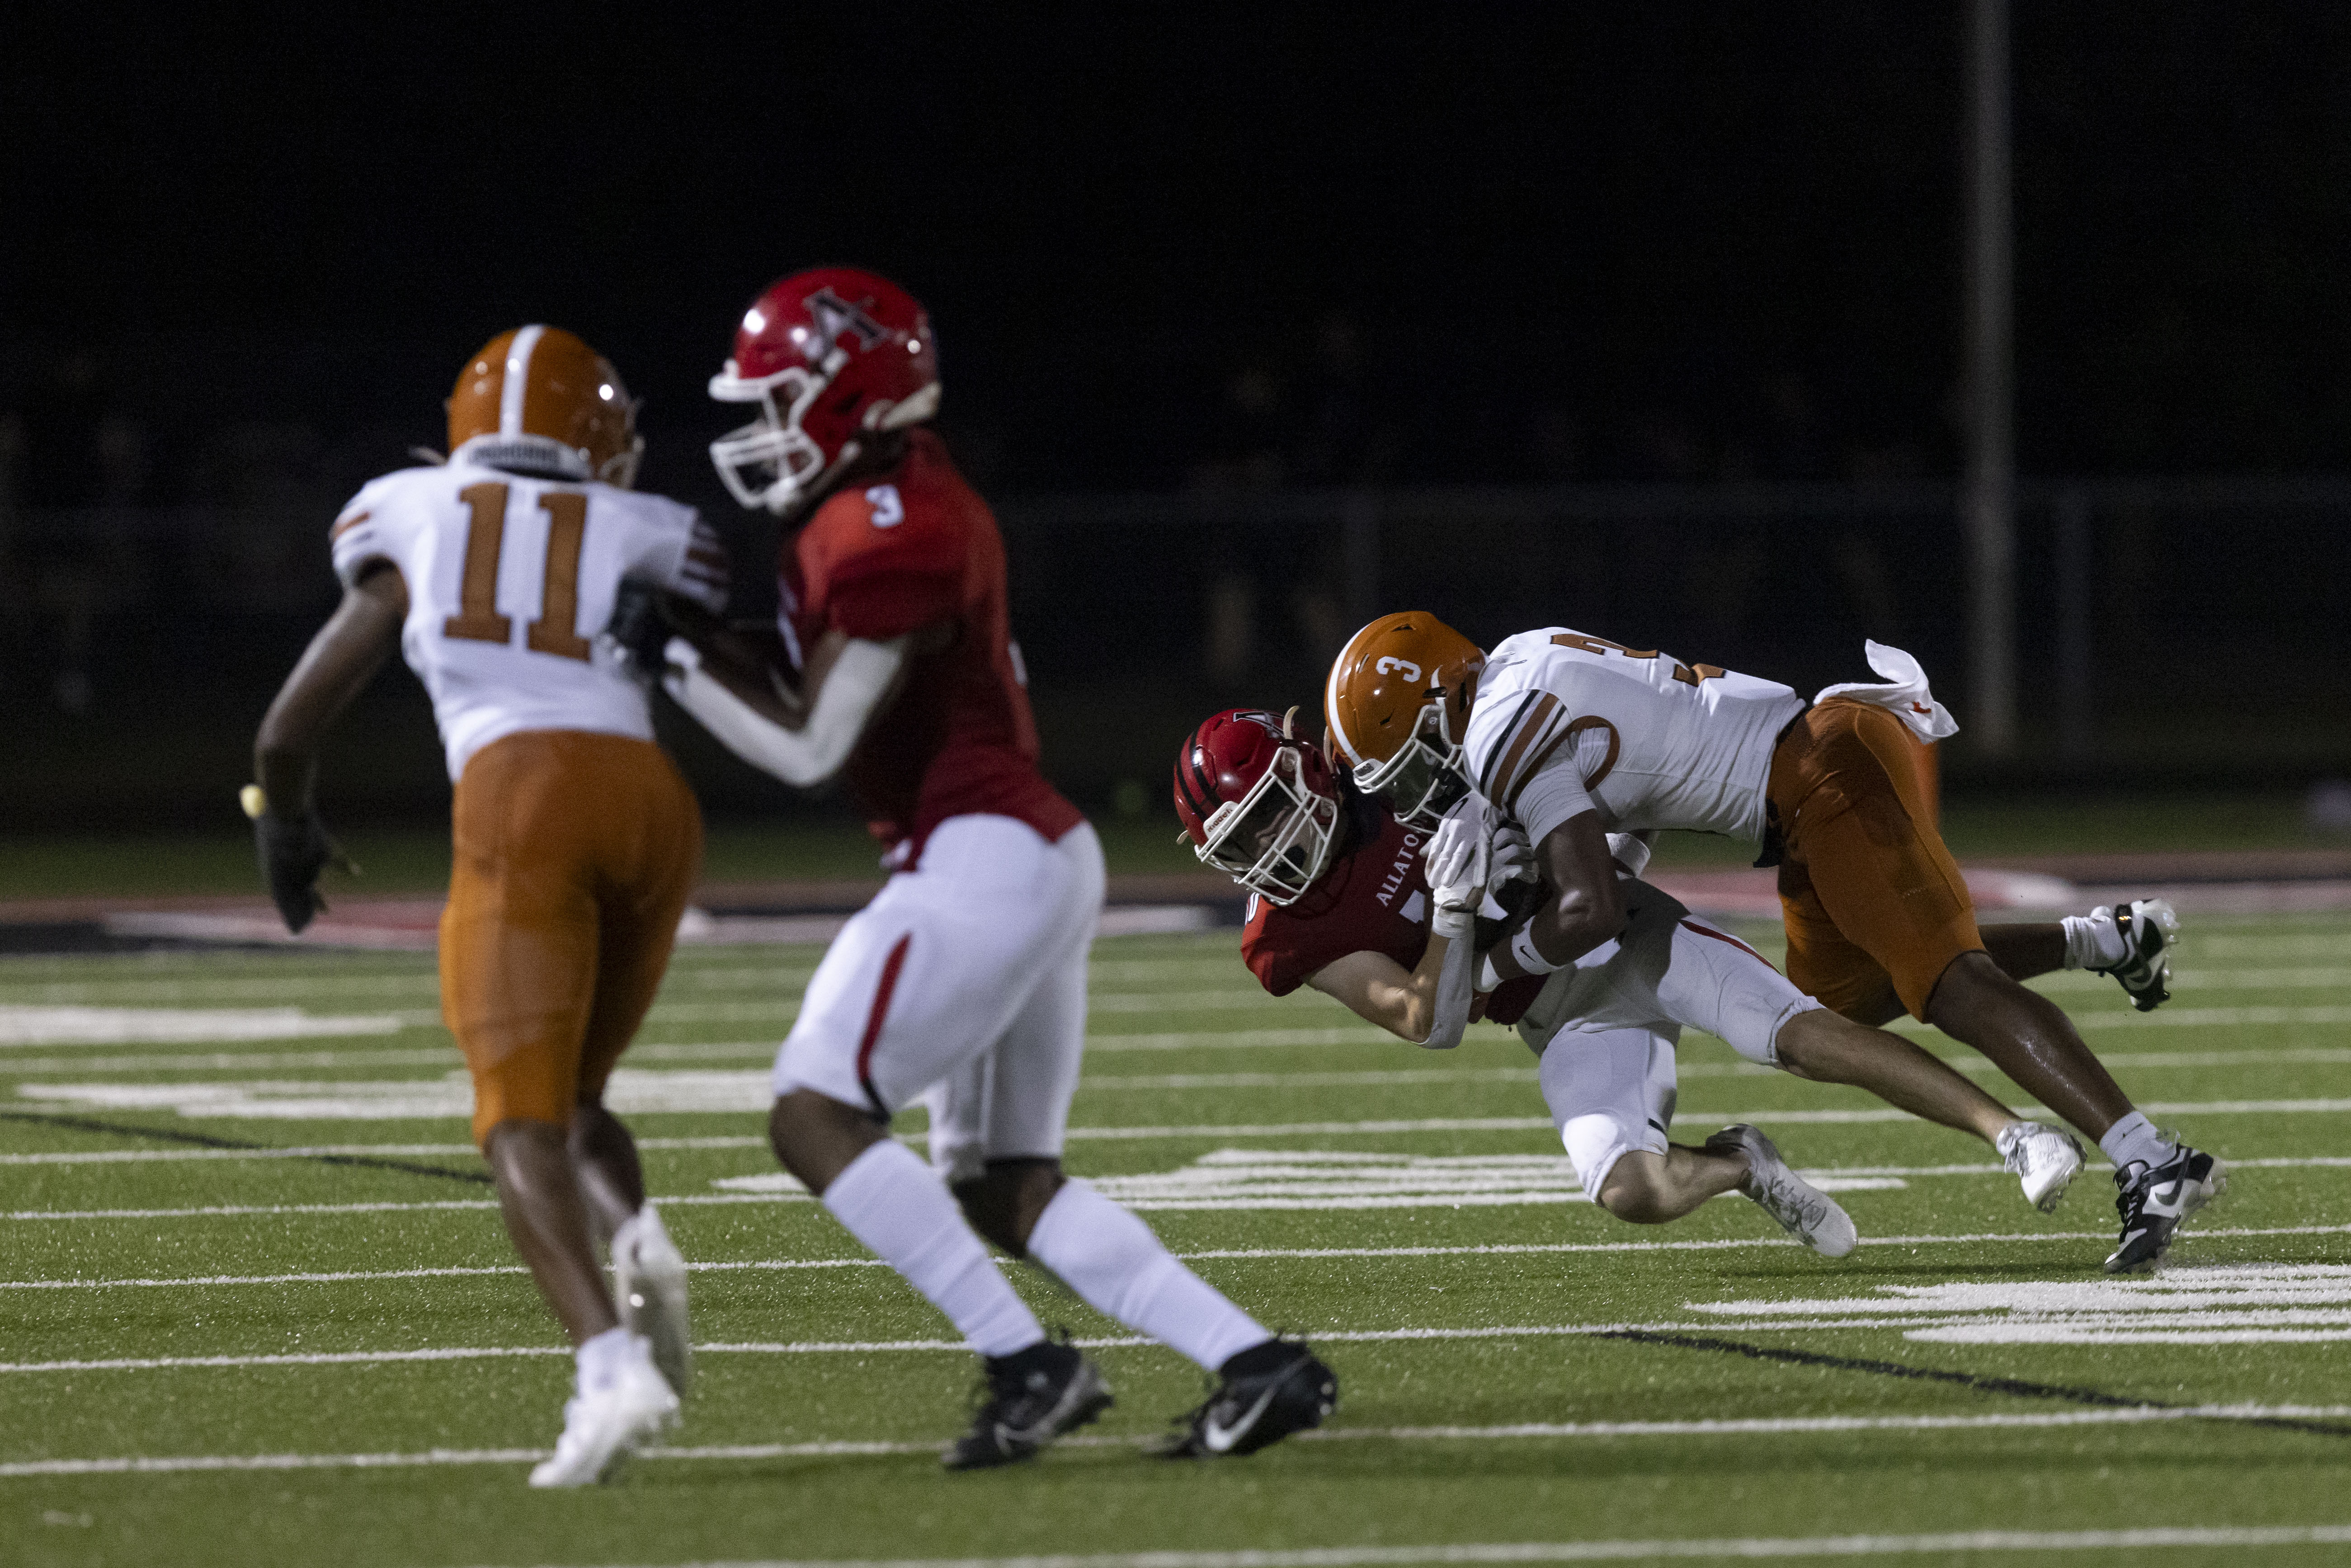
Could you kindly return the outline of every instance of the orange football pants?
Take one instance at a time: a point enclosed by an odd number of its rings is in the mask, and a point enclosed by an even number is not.
[[[1938,829],[1924,772],[1931,758],[1897,716],[1875,705],[1834,698],[1800,716],[1774,751],[1766,796],[1785,847],[1778,880],[1788,940],[1787,973],[1795,986],[1841,1014],[1872,1023],[1891,1016],[1895,1002],[1921,1019],[1938,979],[1959,955],[1983,947],[1968,888]]]
[[[503,1120],[528,1120],[569,1126],[578,1103],[594,1103],[655,997],[702,855],[702,822],[692,792],[665,753],[651,741],[579,731],[528,731],[499,739],[471,757],[455,789],[453,810],[454,866],[439,946],[444,1019],[467,1060],[475,1085],[474,1136],[480,1145]]]

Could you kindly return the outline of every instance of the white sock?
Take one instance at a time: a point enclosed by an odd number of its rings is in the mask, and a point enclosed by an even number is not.
[[[621,1367],[630,1354],[632,1336],[625,1327],[616,1326],[593,1336],[580,1344],[576,1350],[577,1388],[580,1394],[594,1393],[611,1386],[618,1378]]]
[[[2158,1166],[2177,1155],[2177,1145],[2162,1136],[2143,1113],[2134,1111],[2115,1123],[2099,1141],[2102,1149],[2118,1168],[2134,1162]]]
[[[2126,945],[2121,929],[2109,906],[2097,906],[2088,916],[2065,916],[2061,922],[2065,936],[2064,969],[2103,969],[2120,963],[2127,955]]]
[[[1009,1354],[1041,1342],[1045,1337],[1041,1325],[1005,1280],[944,1184],[921,1159],[893,1139],[885,1138],[867,1148],[836,1177],[821,1197],[826,1207],[863,1244],[887,1262],[952,1321],[976,1352],[989,1358]]]
[[[1178,1261],[1142,1220],[1079,1179],[1067,1180],[1041,1213],[1029,1238],[1029,1255],[1099,1311],[1170,1347],[1213,1372],[1234,1354],[1273,1337],[1265,1329]]]

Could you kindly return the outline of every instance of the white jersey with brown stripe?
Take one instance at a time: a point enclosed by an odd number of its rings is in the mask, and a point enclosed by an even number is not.
[[[399,471],[371,481],[346,506],[329,534],[333,566],[348,586],[373,561],[388,561],[402,571],[410,597],[402,650],[432,697],[453,781],[474,752],[506,735],[534,729],[573,729],[652,738],[646,697],[595,642],[610,622],[620,583],[629,578],[687,596],[715,612],[725,606],[727,566],[723,546],[694,508],[663,497],[592,482],[557,481],[462,462]]]
[[[1464,741],[1469,773],[1481,795],[1515,819],[1530,781],[1541,775],[1564,785],[1577,781],[1608,830],[1686,829],[1760,841],[1764,827],[1765,792],[1774,740],[1804,705],[1789,686],[1702,664],[1687,664],[1656,650],[1635,649],[1564,628],[1548,627],[1510,636],[1489,653]]]

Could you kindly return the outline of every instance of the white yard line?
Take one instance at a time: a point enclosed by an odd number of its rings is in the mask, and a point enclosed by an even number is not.
[[[400,1350],[100,1358],[0,1363],[0,1375],[423,1364],[483,1359],[571,1355],[567,1345],[463,1346]],[[1312,1337],[1316,1344],[1598,1337],[1625,1333],[1760,1333],[1852,1328],[1883,1330],[1888,1326],[1884,1317],[1871,1316],[1775,1317],[1750,1321],[1721,1318],[1590,1323],[1490,1325],[1318,1331]],[[885,1341],[854,1341],[703,1343],[693,1347],[698,1356],[734,1354],[773,1356],[969,1353],[965,1341],[941,1338]],[[1157,1342],[1141,1335],[1080,1337],[1069,1343],[1091,1350],[1156,1347]],[[1955,1318],[1912,1320],[1931,1324],[1963,1321]],[[2335,1337],[2351,1337],[2347,1325]]]
[[[454,1266],[395,1270],[284,1273],[266,1275],[218,1275],[206,1277],[90,1279],[0,1281],[0,1291],[23,1290],[266,1286],[312,1283],[369,1282],[399,1280],[515,1275],[528,1271],[520,1264],[488,1266]],[[883,1267],[876,1257],[804,1260],[690,1261],[684,1267],[695,1272],[760,1271]]]
[[[2078,1030],[2137,1029],[2158,1027],[2236,1027],[2307,1024],[2337,1024],[2351,1022],[2351,1006],[2183,1008],[2175,1003],[2146,1014],[2126,1009],[2068,1012],[2073,1022]],[[1886,1027],[1910,1033],[1929,1033],[1929,1026],[1904,1018]]]
[[[2028,1429],[2172,1422],[2184,1420],[2336,1419],[2351,1416],[2351,1406],[2213,1405],[2189,1407],[2128,1406],[2105,1409],[1980,1414],[1612,1422],[1526,1423],[1478,1427],[1323,1427],[1298,1434],[1291,1441],[1510,1441],[1538,1439],[1733,1437],[1737,1436]],[[0,1462],[0,1479],[69,1476],[520,1464],[547,1458],[547,1449],[434,1449],[409,1453],[146,1456]],[[640,1451],[643,1459],[696,1461],[935,1454],[939,1442],[834,1439],[792,1443],[656,1447]],[[1134,1448],[1156,1440],[1148,1437],[1078,1436],[1059,1440],[1063,1448]]]
[[[2145,1551],[2168,1548],[2252,1548],[2351,1542],[2351,1524],[2210,1526],[2061,1531],[1985,1531],[1915,1534],[1524,1542],[1207,1551],[1156,1550],[1138,1552],[913,1560],[765,1560],[708,1564],[704,1568],[1404,1568],[1412,1564],[1499,1564],[1638,1561],[1677,1558],[1729,1559],[1896,1556],[2031,1552]]]
[[[1798,1246],[1791,1238],[1759,1237],[1703,1239],[1311,1248],[1214,1249],[1176,1253],[1185,1261],[1290,1260],[1397,1259],[1780,1249]],[[519,1264],[236,1276],[0,1281],[0,1290],[265,1286],[294,1283],[363,1281],[522,1273]],[[2105,1240],[2110,1231],[2068,1230],[1862,1237],[1860,1246],[1912,1248],[1933,1245]],[[880,1260],[868,1257],[803,1260],[688,1261],[692,1271],[759,1271],[880,1267]],[[2183,1233],[2192,1239],[2351,1234],[2351,1225],[2272,1228],[2198,1228]],[[144,1218],[192,1211],[141,1211]],[[439,1207],[494,1207],[493,1204],[474,1204]]]

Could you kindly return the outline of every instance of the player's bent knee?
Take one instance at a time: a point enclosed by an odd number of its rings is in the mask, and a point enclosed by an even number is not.
[[[1663,1188],[1664,1156],[1637,1150],[1625,1152],[1614,1163],[1594,1197],[1598,1204],[1614,1217],[1629,1223],[1645,1225],[1664,1223],[1678,1216],[1668,1208]]]
[[[769,1143],[781,1166],[814,1195],[821,1197],[836,1177],[866,1149],[887,1135],[886,1125],[861,1109],[841,1103],[817,1091],[801,1088],[779,1095],[770,1110]]]
[[[1945,967],[1929,993],[1927,1009],[1929,1019],[1954,1008],[1978,1006],[2022,996],[2036,996],[2001,969],[1987,952],[1980,949],[1959,954]]]
[[[538,1118],[503,1117],[479,1135],[479,1145],[496,1183],[503,1188],[534,1187],[558,1167],[569,1172],[566,1125]]]
[[[989,1161],[980,1177],[954,1185],[952,1189],[968,1222],[980,1236],[1016,1259],[1026,1257],[1029,1239],[1040,1215],[1065,1181],[1059,1160],[1050,1156]]]

